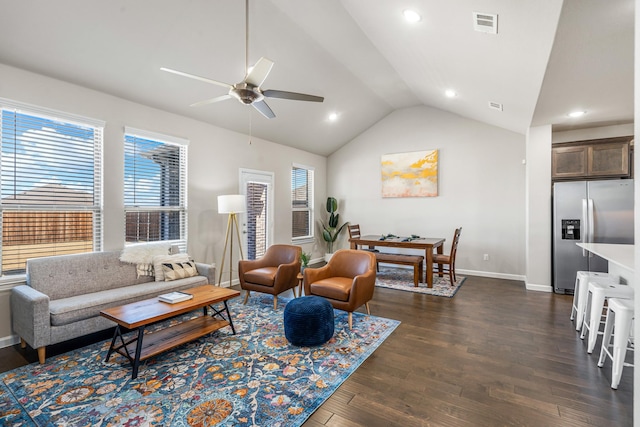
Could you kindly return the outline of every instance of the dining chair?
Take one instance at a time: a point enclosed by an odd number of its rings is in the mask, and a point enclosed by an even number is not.
[[[361,237],[361,233],[359,224],[349,224],[348,226],[348,230],[350,239],[358,239]],[[367,247],[362,247],[359,249],[375,253],[379,253],[380,251],[374,247],[369,246]],[[376,262],[376,271],[379,271],[379,265],[377,261]]]
[[[455,270],[455,262],[458,244],[460,237],[462,226],[454,231],[454,236],[452,240],[451,249],[449,254],[433,254],[433,262],[434,266],[437,265],[438,270],[438,274],[441,278],[446,271],[449,275],[451,287],[455,284],[456,279]]]
[[[238,261],[238,272],[241,288],[246,291],[244,302],[246,304],[251,291],[261,292],[273,295],[274,299],[274,311],[277,307],[277,295],[293,287],[295,293],[295,288],[298,284],[298,275],[301,270],[301,265],[300,256],[302,251],[301,247],[292,245],[275,244],[270,246],[262,257],[256,260],[242,260]]]
[[[361,233],[359,224],[349,224],[348,227],[349,238],[352,239],[358,239],[361,237]]]
[[[325,266],[318,268],[306,268],[303,273],[304,281],[305,295],[309,296],[313,295],[322,297],[328,300],[334,308],[348,312],[348,324],[350,330],[353,324],[352,313],[359,307],[365,304],[366,312],[370,314],[368,302],[373,298],[376,276],[375,265],[376,261],[374,253],[360,250],[343,249],[336,251]]]

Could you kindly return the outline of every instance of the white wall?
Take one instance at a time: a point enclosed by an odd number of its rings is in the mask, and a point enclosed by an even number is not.
[[[526,221],[527,225],[526,246],[526,289],[548,292],[552,292],[551,253],[552,221],[551,198],[551,151],[552,129],[551,125],[530,128],[527,133],[526,196]]]
[[[521,163],[525,156],[525,136],[458,116],[438,109],[422,106],[395,111],[329,157],[327,173],[327,194],[338,198],[343,219],[352,223],[360,223],[363,234],[417,234],[423,236],[446,237],[445,252],[448,250],[454,229],[463,226],[457,257],[457,270],[464,273],[523,280],[525,271],[525,166]],[[419,198],[382,198],[380,162],[382,154],[439,149],[439,197]],[[344,235],[340,246],[348,247]],[[485,253],[490,255],[488,261],[482,260]]]
[[[165,112],[74,85],[0,64],[0,97],[106,121],[104,137],[104,250],[120,250],[124,244],[123,164],[123,128],[128,126],[190,139],[188,165],[188,212],[188,253],[198,261],[220,263],[227,219],[217,213],[217,195],[238,192],[239,168],[245,168],[275,172],[275,202],[274,243],[291,243],[290,184],[290,171],[293,163],[315,167],[316,187],[316,206],[324,207],[327,158],[253,137],[250,146],[248,136],[173,114]],[[0,342],[10,334],[10,317],[6,310],[0,314]],[[9,285],[0,285],[0,307],[8,306]],[[321,246],[311,244],[302,246],[309,253],[314,247],[313,258],[319,258],[324,251]]]

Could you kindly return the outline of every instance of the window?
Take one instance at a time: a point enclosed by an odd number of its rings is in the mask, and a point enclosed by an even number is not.
[[[187,222],[186,195],[186,155],[188,141],[177,138],[131,128],[125,128],[124,199],[126,221],[125,242],[130,243],[160,241],[171,241],[179,244],[186,250]]]
[[[0,211],[2,227],[1,241],[2,275],[25,273],[26,259],[55,255],[100,251],[102,247],[102,140],[104,122],[0,99],[1,167],[1,192]]]
[[[313,181],[314,169],[303,166],[295,165],[292,167],[291,182],[292,214],[292,236],[293,240],[313,239],[314,235],[313,230],[313,198],[314,188]]]

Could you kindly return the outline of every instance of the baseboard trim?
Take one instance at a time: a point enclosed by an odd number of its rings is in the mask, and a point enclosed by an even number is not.
[[[484,277],[500,279],[520,281],[525,282],[525,276],[523,275],[512,274],[492,272],[471,270],[456,269],[456,274],[465,275]]]
[[[525,282],[525,276],[521,275],[502,273],[472,270],[456,269],[456,275],[471,276],[475,276],[492,278],[510,280]],[[380,263],[381,265],[395,268],[412,269],[414,267],[409,266],[390,264]],[[437,274],[435,271],[433,275]]]
[[[553,288],[549,285],[544,285],[536,284],[526,283],[526,289],[531,291],[544,292],[550,293],[553,292]]]
[[[9,336],[0,338],[0,348],[3,348],[12,346],[19,343],[20,341],[19,337],[16,335],[13,335]]]

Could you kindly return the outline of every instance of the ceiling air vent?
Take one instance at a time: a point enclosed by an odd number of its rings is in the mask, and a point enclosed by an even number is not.
[[[476,31],[493,34],[497,34],[497,27],[498,15],[485,13],[473,12],[473,18],[474,30]]]
[[[489,108],[499,111],[503,111],[503,104],[497,102],[489,101],[488,104]]]

